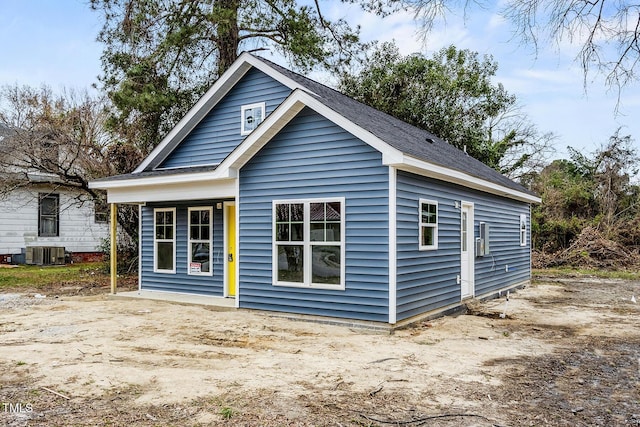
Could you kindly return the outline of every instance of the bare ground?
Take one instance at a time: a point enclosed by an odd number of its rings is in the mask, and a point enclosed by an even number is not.
[[[587,426],[640,426],[640,305],[631,301],[632,295],[640,300],[640,282],[543,278],[512,295],[507,305],[504,299],[470,303],[468,314],[423,322],[390,335],[372,331],[288,320],[269,313],[245,311],[218,312],[201,306],[184,306],[155,301],[109,300],[102,293],[105,289],[50,289],[56,295],[38,299],[31,294],[0,294],[0,423],[9,426],[45,425],[180,426],[228,425],[233,426]]]

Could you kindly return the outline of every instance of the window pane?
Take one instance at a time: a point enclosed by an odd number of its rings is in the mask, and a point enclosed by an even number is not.
[[[320,284],[340,284],[341,280],[341,248],[338,246],[324,246],[314,245],[312,248],[312,282]]]
[[[50,197],[46,197],[41,200],[41,211],[43,215],[47,215],[49,216],[56,215],[57,213],[57,200],[54,198]]]
[[[164,224],[164,212],[160,211],[157,211],[155,215],[155,221],[157,225],[161,225]]]
[[[339,202],[329,202],[331,203],[327,203],[326,210],[326,220],[329,221],[339,221],[341,218],[341,203]]]
[[[200,227],[196,225],[192,225],[190,229],[190,239],[195,240],[200,240]]]
[[[426,204],[422,204],[422,215],[421,222],[424,223],[429,223],[434,224],[437,222],[436,213],[436,205],[430,204],[428,204],[424,203]]]
[[[291,226],[291,241],[302,241],[304,240],[303,233],[303,223],[292,223]]]
[[[156,239],[165,239],[165,227],[161,225],[160,226],[156,226],[156,234],[155,232]]]
[[[422,229],[422,246],[430,246],[434,244],[434,229],[433,227],[423,226]]]
[[[205,240],[209,240],[210,238],[210,227],[207,225],[205,225],[200,227],[200,239]]]
[[[41,234],[45,236],[51,236],[56,235],[56,230],[55,228],[56,224],[55,219],[49,218],[42,218],[41,221]]]
[[[329,242],[338,242],[342,239],[340,234],[341,230],[340,223],[327,223],[326,226],[326,241]]]
[[[172,224],[173,222],[173,212],[171,211],[166,211],[165,213],[164,211],[165,217],[165,224]]]
[[[210,220],[209,218],[210,216],[210,211],[208,210],[203,210],[201,211],[200,212],[200,224],[208,225]]]
[[[316,241],[321,242],[325,241],[325,224],[322,222],[318,222],[314,223],[310,223],[310,240],[312,241]]]
[[[167,226],[165,226],[165,239],[173,239],[174,237],[173,230],[173,226],[171,225]]]
[[[276,235],[276,240],[279,241],[289,241],[289,224],[287,223],[283,223],[281,224],[277,224],[276,226],[277,230]]]
[[[201,272],[206,273],[210,272],[210,247],[209,243],[192,243],[191,248],[191,261],[194,263],[201,263]]]
[[[300,221],[300,222],[304,220],[304,205],[302,204],[292,204],[290,205],[291,209],[291,215],[290,219],[292,222],[295,221]]]
[[[190,221],[192,225],[196,225],[200,223],[200,218],[199,211],[191,211],[190,214]]]
[[[313,221],[324,221],[325,219],[325,203],[311,203],[310,206],[310,220]]]
[[[290,218],[289,213],[289,204],[277,204],[276,207],[276,222],[288,222]]]
[[[278,281],[303,283],[303,246],[278,245]]]
[[[157,242],[157,268],[161,270],[173,270],[173,242]]]

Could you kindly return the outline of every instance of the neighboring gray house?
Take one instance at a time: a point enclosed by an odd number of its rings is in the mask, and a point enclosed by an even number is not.
[[[62,264],[69,260],[82,261],[99,259],[103,255],[100,248],[104,239],[108,237],[107,206],[96,209],[94,202],[81,191],[59,186],[56,176],[7,166],[0,169],[0,180],[3,184],[0,193],[0,263],[23,263],[44,265],[53,264]],[[8,127],[0,126],[0,155],[8,155],[7,149],[3,149],[3,139],[11,136],[11,131]],[[16,185],[7,186],[8,182]]]
[[[94,181],[92,187],[107,190],[109,203],[130,203],[140,205],[141,233],[140,290],[233,297],[237,307],[397,324],[459,306],[465,298],[485,296],[526,283],[530,278],[530,204],[541,201],[536,195],[430,133],[407,124],[271,62],[245,53],[236,61],[133,173]]]

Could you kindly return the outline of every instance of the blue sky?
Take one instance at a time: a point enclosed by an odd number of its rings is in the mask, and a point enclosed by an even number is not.
[[[429,34],[425,43],[417,36],[412,13],[402,13],[383,19],[362,13],[358,8],[341,4],[331,8],[331,2],[322,2],[328,4],[326,14],[332,18],[348,16],[349,22],[361,24],[363,40],[396,40],[404,54],[419,52],[429,55],[443,47],[452,44],[458,47],[492,55],[499,65],[497,79],[511,93],[516,95],[525,112],[541,131],[557,133],[555,157],[566,157],[566,146],[570,145],[583,151],[591,152],[604,142],[621,126],[623,135],[631,134],[636,140],[636,147],[640,141],[640,83],[626,88],[621,99],[618,116],[614,115],[618,93],[607,91],[599,77],[590,80],[585,94],[582,71],[573,60],[577,51],[575,46],[564,44],[558,48],[545,46],[536,56],[530,47],[522,46],[512,38],[512,27],[497,16],[496,9],[476,10],[465,19],[461,16],[450,15]],[[86,0],[1,0],[0,5],[0,51],[3,57],[0,63],[0,85],[16,83],[37,86],[44,83],[56,90],[63,88],[85,88],[96,82],[100,69],[101,45],[95,41],[101,26],[100,15],[90,10]]]

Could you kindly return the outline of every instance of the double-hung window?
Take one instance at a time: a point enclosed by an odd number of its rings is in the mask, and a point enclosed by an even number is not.
[[[189,263],[188,274],[193,275],[212,275],[212,271],[211,267],[212,263],[212,207],[194,207],[188,209],[189,223]]]
[[[521,214],[520,217],[519,235],[520,237],[520,246],[526,246],[526,240],[527,222],[527,218],[525,214]]]
[[[419,204],[419,250],[434,250],[438,248],[438,202],[424,199],[420,199]]]
[[[273,256],[273,270],[274,281],[277,285],[321,288],[330,289],[344,289],[345,277],[344,261],[345,257],[344,232],[344,198],[333,199],[315,199],[284,201],[274,201],[273,206],[274,229]]]
[[[43,237],[55,237],[59,236],[59,218],[60,214],[59,203],[59,194],[39,194],[39,211],[38,236]]]
[[[154,271],[166,273],[175,273],[175,259],[176,255],[175,240],[176,218],[176,208],[156,208],[154,211]]]

